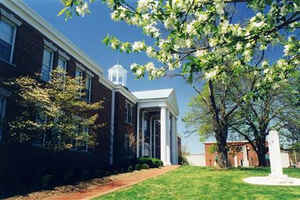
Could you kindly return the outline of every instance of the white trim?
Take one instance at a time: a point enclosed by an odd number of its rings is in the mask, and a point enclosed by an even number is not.
[[[58,50],[59,57],[62,57],[68,61],[70,60],[70,57],[64,52],[60,50]]]
[[[41,71],[40,75],[42,80],[45,81],[50,81],[51,79],[51,73],[53,69],[54,57],[54,51],[50,48],[47,47],[49,46],[45,46],[43,50],[43,54],[42,61]],[[48,51],[51,55],[51,62],[49,67],[48,65],[49,69],[49,80],[44,80],[43,77],[43,73],[44,61],[45,51]]]
[[[21,0],[2,0],[1,3],[11,10],[17,15],[25,21],[35,28],[45,36],[51,41],[55,42],[56,45],[63,49],[71,55],[78,60],[92,71],[100,76],[103,76],[103,71],[100,66],[93,61],[83,52],[60,32],[56,30],[56,29],[29,7]]]
[[[113,161],[114,157],[113,158],[114,150],[114,126],[115,110],[115,92],[116,91],[112,90],[112,96],[111,113],[111,120],[110,135],[111,133],[110,140],[110,161],[109,159],[110,165],[113,165]]]
[[[119,92],[129,100],[133,103],[135,103],[133,104],[137,103],[137,98],[129,91],[122,86],[120,85],[114,85],[116,90],[117,91]]]
[[[13,63],[13,58],[15,46],[16,35],[17,29],[17,25],[10,19],[5,16],[2,19],[1,15],[2,16],[0,12],[0,22],[1,20],[9,25],[11,25],[13,28],[13,33],[12,37],[13,39],[10,45],[11,45],[11,49],[9,61],[4,60],[6,61],[4,62],[7,62],[11,64]]]
[[[137,155],[136,155],[138,159],[140,155],[139,156],[140,147],[139,142],[140,144],[140,126],[139,128],[140,124],[140,108],[138,104],[137,109],[137,153],[136,151]]]
[[[94,74],[92,73],[87,69],[83,67],[84,66],[79,63],[76,63],[76,68],[78,68],[83,72],[84,72],[89,75],[89,76],[94,77]]]
[[[114,87],[113,83],[109,81],[102,76],[100,76],[98,81],[107,88],[111,90],[115,89],[114,88]]]
[[[168,165],[166,155],[166,151],[167,137],[167,122],[166,124],[167,116],[167,112],[168,112],[166,107],[161,107],[160,116],[161,131],[160,142],[160,160],[162,160],[164,164],[164,165]]]
[[[149,124],[150,134],[150,155],[148,156],[153,157],[152,143],[153,139],[152,136],[153,138],[153,132],[152,134],[153,130],[153,126],[152,128],[153,125],[152,120],[152,115],[150,118],[150,123],[149,121],[150,126]]]
[[[142,111],[142,156],[145,156],[145,111]]]
[[[43,39],[44,45],[45,46],[55,52],[56,51],[58,50],[56,46],[51,42],[46,40],[47,39]]]
[[[0,17],[4,16],[6,18],[15,24],[15,25],[20,26],[22,25],[22,22],[20,21],[16,18],[15,18],[13,14],[9,13],[5,10],[2,8],[0,8]]]

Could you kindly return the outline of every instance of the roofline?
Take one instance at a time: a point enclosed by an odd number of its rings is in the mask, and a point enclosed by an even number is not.
[[[114,89],[119,92],[123,95],[128,99],[132,101],[133,103],[137,103],[138,99],[137,100],[136,96],[134,96],[131,92],[126,89],[121,85],[115,85],[114,83]]]
[[[84,65],[89,69],[99,76],[103,76],[103,69],[96,63],[90,58],[72,42],[44,19],[31,8],[27,5],[21,0],[1,0],[0,3],[2,4],[14,12],[21,18],[39,31],[45,36],[65,51],[71,55]]]

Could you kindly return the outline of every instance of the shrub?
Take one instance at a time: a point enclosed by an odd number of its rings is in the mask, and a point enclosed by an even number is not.
[[[139,158],[137,162],[140,164],[146,164],[151,168],[158,168],[162,166],[163,166],[163,162],[160,160],[156,158],[142,157],[140,158]]]
[[[150,168],[149,165],[144,163],[145,164],[141,164],[141,169],[149,169]]]
[[[178,160],[178,164],[181,165],[189,165],[189,164],[185,156],[180,155]]]
[[[133,166],[130,165],[128,168],[129,173],[130,172],[134,170]]]

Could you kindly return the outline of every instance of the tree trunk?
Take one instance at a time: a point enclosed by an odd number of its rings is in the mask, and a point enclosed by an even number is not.
[[[217,145],[217,156],[218,156],[216,161],[219,167],[222,168],[228,168],[229,166],[228,157],[227,140],[227,134],[228,136],[227,130],[228,129],[224,128],[220,130],[218,130],[218,134],[216,135]]]
[[[258,139],[256,143],[258,160],[259,164],[257,165],[260,167],[267,167],[269,164],[266,158],[266,156],[265,156],[268,151],[267,150],[266,141],[266,137],[264,136],[265,134],[263,133],[259,139]]]

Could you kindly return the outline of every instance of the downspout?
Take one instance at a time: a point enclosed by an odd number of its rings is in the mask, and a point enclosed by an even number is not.
[[[110,159],[109,161],[110,165],[113,165],[114,155],[114,127],[115,121],[114,123],[115,119],[115,89],[112,89],[112,96],[111,113],[111,119],[110,136],[111,136],[110,139]]]

